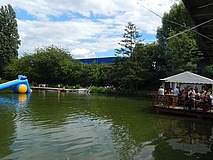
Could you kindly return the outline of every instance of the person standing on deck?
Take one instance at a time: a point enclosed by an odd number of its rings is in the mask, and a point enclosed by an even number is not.
[[[179,89],[179,87],[175,87],[173,91],[173,93],[177,96],[181,95],[180,94]]]
[[[197,89],[193,88],[190,88],[190,91],[188,93],[189,100],[191,107],[191,108],[195,108],[196,92],[194,91]]]
[[[158,96],[164,96],[164,90],[163,86],[160,86],[159,90],[158,91]]]
[[[213,99],[212,90],[209,96],[209,104],[212,105],[213,105]]]
[[[163,87],[164,86],[160,86],[159,90],[158,91],[158,100],[162,101],[164,97],[164,93],[165,91]]]

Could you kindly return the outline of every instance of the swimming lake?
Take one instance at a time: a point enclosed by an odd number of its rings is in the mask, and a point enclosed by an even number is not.
[[[30,94],[15,94],[9,91],[4,92],[0,92],[0,159],[5,160],[83,160],[172,160],[191,160],[198,159],[207,160],[213,158],[213,121],[209,119],[205,119],[164,114],[159,114],[151,110],[151,99],[144,98],[112,96],[93,94],[80,94],[60,92],[34,91]]]

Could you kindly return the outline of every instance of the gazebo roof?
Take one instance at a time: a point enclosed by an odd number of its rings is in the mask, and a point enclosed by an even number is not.
[[[161,80],[167,82],[183,83],[200,84],[213,84],[213,80],[197,74],[187,71],[181,73],[165,78],[159,80]]]

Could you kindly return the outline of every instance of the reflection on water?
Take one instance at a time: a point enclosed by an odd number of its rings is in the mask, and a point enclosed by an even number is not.
[[[212,139],[213,135],[212,128],[213,130],[212,122],[206,121],[208,120],[190,119],[183,119],[180,121],[179,119],[176,123],[171,123],[170,122],[171,126],[167,127],[162,130],[162,133],[157,140],[157,146],[155,151],[154,152],[155,158],[159,156],[159,159],[168,159],[174,157],[177,159],[211,159],[213,148],[213,143]],[[164,154],[159,154],[161,153],[166,153]]]
[[[213,135],[213,127],[210,128],[207,126],[203,128],[202,126],[206,124],[202,124],[190,122],[188,124],[186,121],[185,126],[176,126],[173,128],[171,128],[171,135],[167,137],[171,138],[167,140],[166,140],[173,149],[176,150],[180,149],[184,151],[186,155],[190,155],[190,156],[197,153],[202,154],[206,154],[209,152],[211,152],[212,141]],[[206,132],[202,130],[204,129],[208,129],[209,133],[210,134],[206,134]]]
[[[119,97],[114,97],[95,95],[80,95],[71,93],[49,92],[33,92],[30,97],[22,95],[22,96],[6,94],[0,97],[1,104],[0,105],[0,159],[68,159],[110,159],[114,160],[121,159],[145,159],[149,160],[192,159],[211,159],[213,148],[212,142],[213,134],[213,124],[211,120],[198,119],[155,114],[150,109],[151,101],[139,99]]]
[[[11,94],[11,96],[5,95],[7,96],[1,96],[0,94],[0,102],[1,106],[4,106],[6,108],[15,109],[17,113],[18,112],[23,111],[23,108],[24,110],[27,106],[30,98],[30,94],[32,93],[27,93],[25,94]]]
[[[10,149],[10,147],[14,142],[14,138],[15,128],[16,128],[14,119],[16,118],[16,113],[21,112],[23,112],[26,108],[28,104],[30,96],[29,92],[28,94],[2,94],[0,97],[0,158],[1,158],[9,154],[13,153],[13,150]]]

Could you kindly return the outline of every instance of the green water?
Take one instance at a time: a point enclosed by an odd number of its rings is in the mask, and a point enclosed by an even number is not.
[[[151,99],[132,98],[97,95],[83,95],[71,93],[43,92],[35,91],[28,95],[19,95],[8,92],[0,92],[0,159],[21,160],[97,160],[175,160],[212,159],[213,155],[213,121],[207,119],[191,118],[159,114],[151,111]]]

